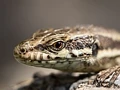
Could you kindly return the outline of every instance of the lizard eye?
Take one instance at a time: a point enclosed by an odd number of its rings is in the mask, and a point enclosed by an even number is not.
[[[55,50],[60,50],[64,48],[64,42],[62,41],[57,41],[59,42],[55,42],[52,46],[53,46]]]

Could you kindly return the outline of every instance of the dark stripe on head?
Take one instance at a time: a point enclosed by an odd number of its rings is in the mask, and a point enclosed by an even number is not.
[[[98,39],[100,43],[100,47],[99,45],[100,49],[104,49],[111,48],[111,49],[116,48],[120,49],[120,41],[113,40],[112,38],[107,37],[99,35],[97,36],[98,38],[96,39]]]

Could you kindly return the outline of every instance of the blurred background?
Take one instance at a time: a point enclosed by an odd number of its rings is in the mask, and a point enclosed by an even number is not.
[[[16,61],[15,60],[13,56],[13,50],[16,45],[23,40],[31,36],[33,32],[34,32],[39,29],[44,28],[51,28],[51,27],[55,28],[59,28],[67,26],[72,26],[84,24],[92,24],[109,28],[113,28],[119,30],[120,30],[120,0],[0,0],[0,51],[0,89],[3,90],[10,90],[11,86],[20,81],[30,78],[33,74],[35,72],[42,70],[44,70],[45,73],[51,71],[51,69],[47,69],[31,67],[24,65],[20,64]]]

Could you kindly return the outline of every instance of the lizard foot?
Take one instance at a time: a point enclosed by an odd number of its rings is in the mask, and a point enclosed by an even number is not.
[[[111,68],[110,68],[106,70],[104,70],[98,73],[94,81],[94,83],[97,87],[101,87],[100,86],[111,88],[109,87],[117,87],[115,86],[120,87],[120,66],[116,66]]]

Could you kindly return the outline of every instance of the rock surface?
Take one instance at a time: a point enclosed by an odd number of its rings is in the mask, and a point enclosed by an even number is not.
[[[44,75],[42,72],[38,72],[33,75],[33,78],[30,79],[25,81],[20,82],[14,86],[14,90],[120,90],[116,87],[109,88],[101,87],[97,87],[94,85],[90,83],[88,83],[88,79],[92,79],[91,80],[96,77],[92,74],[78,74],[80,75],[76,74],[66,73],[61,72],[63,73],[54,74],[52,73],[48,75]]]

